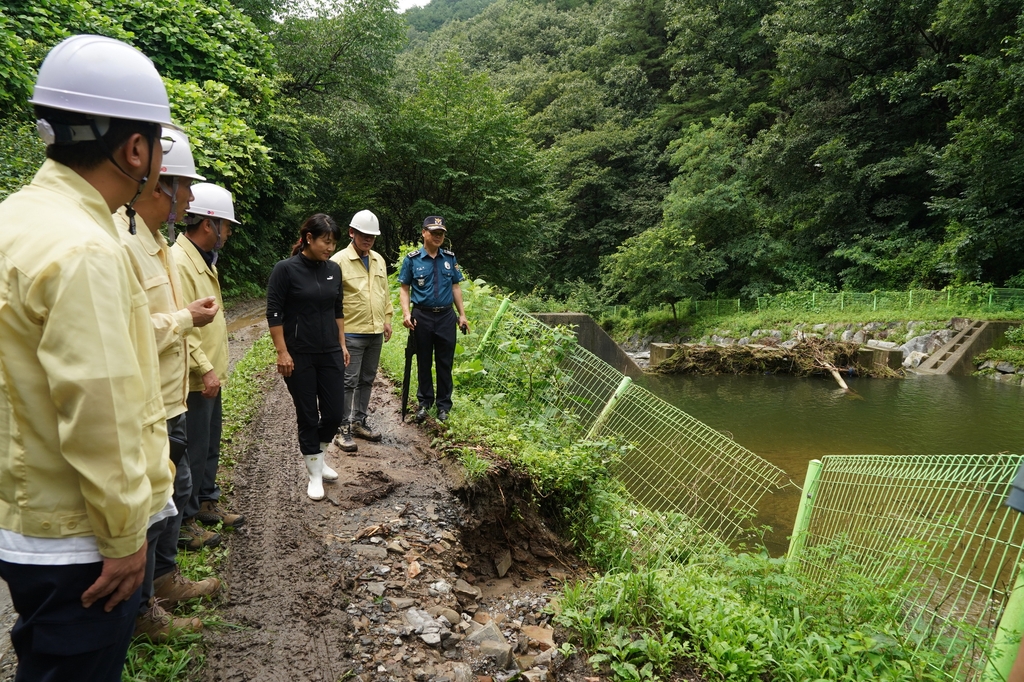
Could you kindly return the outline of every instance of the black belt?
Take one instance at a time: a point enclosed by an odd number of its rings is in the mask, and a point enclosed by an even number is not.
[[[434,307],[430,307],[412,304],[413,309],[425,311],[437,314],[452,310],[452,306]]]

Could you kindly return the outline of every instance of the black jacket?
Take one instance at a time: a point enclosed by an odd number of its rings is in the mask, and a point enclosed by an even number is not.
[[[270,327],[283,325],[285,340],[289,353],[323,353],[341,350],[336,319],[343,318],[343,293],[340,267],[333,261],[312,261],[300,253],[276,264],[269,278],[267,296],[267,320]]]

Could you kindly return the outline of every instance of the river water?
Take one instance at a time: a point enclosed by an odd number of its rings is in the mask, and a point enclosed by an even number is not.
[[[963,454],[1024,453],[1024,388],[1000,383],[987,378],[911,375],[904,379],[852,379],[849,385],[860,397],[853,397],[840,390],[831,379],[776,376],[736,376],[648,375],[637,382],[704,423],[733,437],[740,444],[786,471],[796,485],[802,486],[809,460],[832,454]],[[765,537],[765,544],[773,555],[784,553],[799,503],[799,488],[792,486],[763,498],[757,523],[770,525],[774,530]]]

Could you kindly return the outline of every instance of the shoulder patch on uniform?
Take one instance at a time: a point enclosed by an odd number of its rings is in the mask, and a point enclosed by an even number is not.
[[[442,252],[446,255],[448,255],[454,257],[455,255],[453,251],[446,249],[441,249]]]
[[[417,249],[407,254],[407,257],[415,257],[419,255],[420,253],[420,249]]]

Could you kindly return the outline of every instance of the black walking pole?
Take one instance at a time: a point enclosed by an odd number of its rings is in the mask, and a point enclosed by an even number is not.
[[[405,361],[402,386],[401,399],[401,413],[403,422],[407,413],[412,362],[417,350],[415,335],[415,330],[410,329],[405,350]]]

